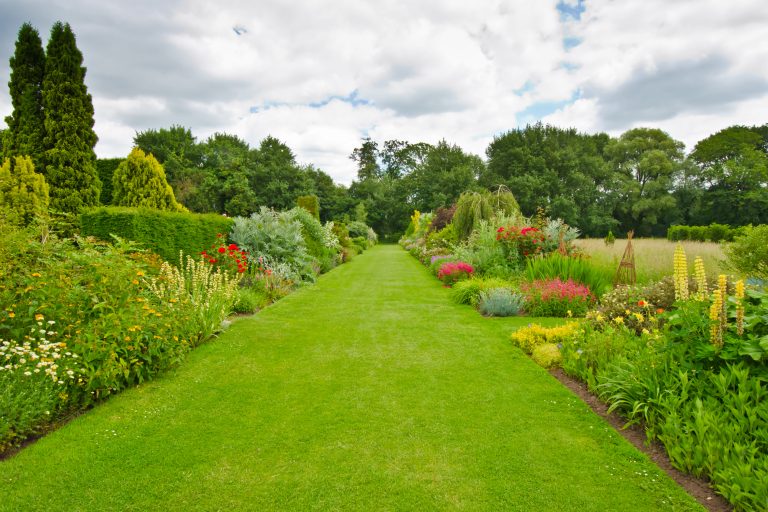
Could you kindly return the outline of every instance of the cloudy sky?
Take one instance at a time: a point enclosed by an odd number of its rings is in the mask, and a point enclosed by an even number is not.
[[[481,156],[494,135],[537,121],[614,135],[636,126],[659,126],[691,148],[699,139],[732,124],[763,124],[768,122],[768,7],[763,0],[474,0],[379,0],[370,3],[357,0],[131,0],[0,0],[0,82],[9,78],[8,62],[20,24],[30,20],[46,42],[51,26],[57,19],[71,23],[88,69],[86,81],[94,100],[99,157],[125,156],[137,131],[179,124],[190,128],[200,141],[216,131],[238,134],[253,146],[270,133],[290,145],[300,162],[316,164],[344,184],[354,179],[354,167],[348,156],[365,135],[379,141],[393,138],[434,143],[443,138]],[[0,88],[0,116],[11,112],[7,88]]]

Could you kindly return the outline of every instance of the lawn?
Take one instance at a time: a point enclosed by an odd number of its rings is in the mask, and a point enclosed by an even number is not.
[[[180,368],[149,384],[124,392],[0,464],[0,510],[519,510],[524,511],[701,510],[699,505],[552,377],[510,344],[509,332],[529,322],[526,318],[484,319],[469,307],[452,304],[447,291],[413,258],[396,246],[379,246],[254,316],[237,320],[225,334],[194,351]]]

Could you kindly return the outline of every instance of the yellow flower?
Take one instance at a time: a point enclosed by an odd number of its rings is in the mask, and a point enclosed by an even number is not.
[[[38,314],[35,315],[35,320],[39,322],[44,320],[44,315],[38,313]]]
[[[645,320],[643,315],[639,313],[634,313],[634,317],[639,321],[637,322],[641,322],[641,323]]]
[[[35,272],[30,275],[33,277],[41,277],[41,274],[37,272]]]
[[[139,284],[139,281],[135,279],[134,279],[130,282],[133,282],[131,283],[135,285]]]
[[[15,313],[12,311],[10,311],[7,313],[9,318],[13,318],[15,317]]]
[[[613,319],[613,320],[615,323],[620,325],[624,323],[624,319],[622,316],[618,316]]]
[[[601,314],[597,314],[596,319],[599,322],[603,322],[604,320],[604,316]]]
[[[136,275],[140,277],[145,275],[143,271],[140,271],[136,272]]]

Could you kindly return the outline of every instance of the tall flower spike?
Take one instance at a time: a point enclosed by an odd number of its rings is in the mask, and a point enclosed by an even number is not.
[[[694,268],[695,280],[697,287],[697,292],[696,296],[697,300],[703,301],[707,299],[708,295],[708,290],[707,286],[706,273],[703,260],[701,257],[697,256],[694,261]]]
[[[679,242],[675,250],[673,263],[674,269],[674,274],[673,276],[675,288],[675,300],[687,300],[689,296],[688,289],[688,274],[687,259],[684,248]]]
[[[713,301],[710,307],[709,313],[710,325],[710,340],[713,345],[718,348],[722,347],[723,342],[722,319],[721,319],[724,300],[719,288],[713,292]]]

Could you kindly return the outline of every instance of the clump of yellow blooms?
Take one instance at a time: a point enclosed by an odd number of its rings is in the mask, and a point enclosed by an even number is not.
[[[674,253],[674,272],[673,276],[675,291],[675,296],[676,300],[687,300],[689,296],[688,283],[688,267],[686,254],[684,249],[679,242]]]
[[[710,339],[713,345],[717,347],[722,347],[723,341],[723,324],[722,311],[725,301],[720,289],[718,287],[713,293],[713,298],[709,313],[710,322]]]
[[[532,353],[536,347],[545,344],[556,344],[566,341],[575,335],[579,329],[579,322],[570,322],[563,325],[555,327],[547,328],[537,324],[531,324],[512,333],[511,338],[514,344],[519,347],[528,354]]]
[[[412,214],[411,217],[411,222],[413,226],[413,231],[415,232],[419,230],[419,224],[421,213],[419,210],[414,210],[413,216]]]
[[[708,297],[708,290],[707,286],[706,273],[703,260],[701,257],[697,256],[694,261],[694,274],[697,287],[696,299],[702,301],[706,300]]]
[[[736,319],[737,333],[740,337],[744,332],[744,304],[743,302],[745,290],[744,280],[738,280],[735,285],[735,298],[737,299],[736,310]]]

